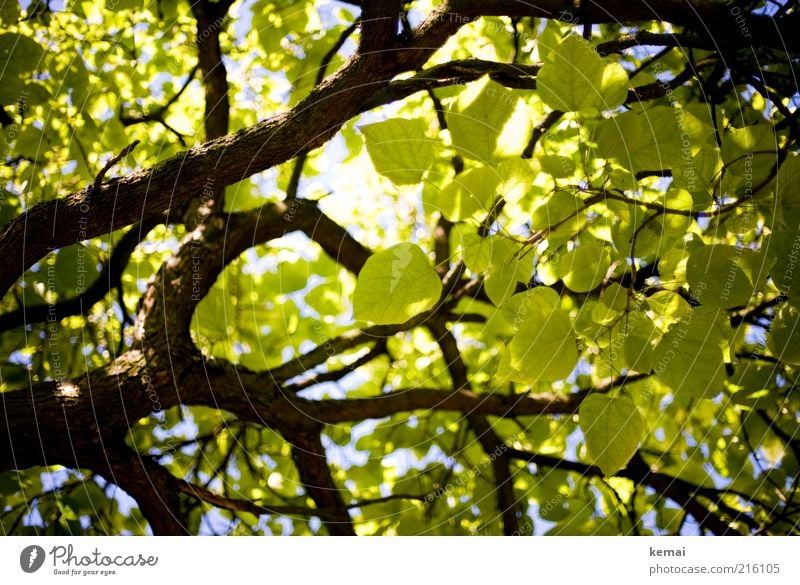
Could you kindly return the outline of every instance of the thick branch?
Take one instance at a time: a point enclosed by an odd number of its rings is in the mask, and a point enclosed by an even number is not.
[[[48,321],[57,321],[69,316],[85,314],[92,306],[104,298],[109,291],[121,288],[121,277],[127,265],[130,256],[138,245],[156,225],[156,221],[149,221],[132,228],[124,234],[115,247],[109,259],[104,265],[96,280],[86,289],[76,297],[60,300],[53,305],[42,304],[29,307],[22,307],[11,312],[0,315],[0,331],[4,331],[27,324]]]
[[[424,69],[410,78],[395,81],[376,93],[362,105],[362,112],[379,106],[406,98],[417,92],[455,85],[462,85],[478,79],[487,74],[501,84],[510,84],[517,88],[535,89],[535,77],[541,66],[535,65],[510,64],[478,59],[465,59],[452,61]]]
[[[105,476],[110,482],[119,486],[135,499],[143,515],[147,520],[155,535],[182,536],[189,534],[188,523],[180,503],[176,486],[179,481],[166,469],[157,463],[132,451],[126,444],[121,441],[108,447],[107,454],[108,471],[104,473],[102,459],[93,469]]]
[[[528,415],[573,414],[578,410],[580,397],[576,395],[543,393],[534,395],[521,395],[512,397],[495,394],[476,394],[467,390],[450,391],[424,388],[406,389],[371,398],[356,398],[341,400],[309,401],[298,403],[296,398],[291,401],[299,408],[303,408],[306,415],[325,424],[334,424],[373,418],[382,418],[400,412],[409,412],[419,410],[453,411],[465,414],[487,415],[509,417]]]
[[[479,395],[467,390],[451,391],[421,388],[398,391],[378,397],[315,401],[282,393],[268,373],[255,372],[220,361],[203,361],[197,353],[190,356],[176,354],[172,362],[157,367],[137,351],[129,351],[106,369],[96,370],[83,379],[40,382],[27,391],[0,393],[0,470],[23,469],[38,465],[63,465],[73,468],[92,468],[97,457],[103,457],[104,444],[124,436],[136,420],[181,404],[223,409],[240,418],[279,430],[287,429],[310,432],[322,424],[332,424],[381,418],[401,412],[420,410],[452,411],[467,414],[502,416],[571,414],[577,411],[582,395],[550,394],[507,396],[493,394]]]
[[[361,37],[359,43],[359,53],[366,54],[375,52],[388,51],[394,48],[397,35],[399,15],[403,3],[399,0],[372,0],[363,4],[361,19]],[[385,58],[392,58],[392,54],[386,54]]]
[[[698,500],[698,487],[683,480],[655,471],[654,472],[637,453],[624,470],[619,471],[616,475],[633,480],[636,484],[650,487],[663,496],[673,500],[693,516],[701,527],[717,535],[735,535],[739,534]],[[540,466],[575,472],[587,477],[604,477],[603,472],[595,466],[565,460],[555,457],[509,448],[504,453],[509,457],[519,459]]]
[[[184,239],[178,252],[161,266],[158,272],[151,280],[142,298],[134,337],[146,346],[154,358],[153,352],[175,352],[182,349],[189,353],[193,353],[189,332],[192,317],[197,305],[208,292],[224,268],[248,248],[281,236],[292,229],[293,222],[284,218],[288,208],[284,203],[273,203],[252,212],[235,214],[226,217],[211,216]]]
[[[211,140],[226,135],[229,129],[229,106],[227,72],[223,61],[219,38],[228,8],[232,4],[231,0],[212,2],[208,0],[196,0],[191,6],[197,22],[196,42],[198,53],[198,61],[205,93],[205,112],[204,121],[206,140]]]
[[[439,22],[443,7],[415,30],[408,47],[386,60],[378,53],[367,55],[355,54],[337,73],[330,76],[304,100],[289,112],[276,115],[256,125],[193,148],[151,168],[139,170],[123,178],[109,181],[96,190],[90,186],[63,198],[38,204],[6,225],[0,232],[0,245],[5,261],[0,267],[0,297],[35,262],[51,251],[75,242],[120,229],[146,217],[160,216],[198,196],[205,190],[212,191],[237,182],[324,144],[351,118],[361,111],[363,102],[399,73],[418,67],[461,26],[457,22],[443,25]],[[29,226],[51,226],[50,230],[36,238],[28,238]]]
[[[483,16],[533,17],[562,20],[574,24],[599,23],[626,24],[651,21],[665,22],[685,27],[715,48],[746,48],[759,45],[792,52],[800,51],[800,39],[795,33],[800,17],[793,15],[775,20],[769,16],[744,14],[744,29],[740,19],[742,12],[732,11],[727,3],[714,2],[710,0],[697,0],[690,3],[683,0],[612,0],[580,2],[580,9],[572,9],[573,3],[560,0],[539,0],[535,4],[510,0],[493,0],[478,2],[467,0],[454,0],[449,3],[449,9],[444,18],[463,22]]]
[[[201,73],[205,96],[205,106],[204,125],[206,141],[222,137],[228,134],[230,122],[230,105],[228,91],[227,71],[222,58],[222,51],[220,43],[220,35],[227,16],[227,11],[234,0],[221,0],[213,2],[209,0],[197,0],[191,4],[197,25],[196,42],[198,54],[198,65]],[[224,207],[224,185],[213,188],[213,201],[195,201],[194,204],[207,205],[213,204],[214,209],[221,211]],[[190,205],[189,210],[194,206]]]
[[[295,462],[301,480],[308,494],[314,501],[318,508],[329,511],[324,519],[326,527],[331,535],[348,536],[356,535],[347,507],[343,499],[341,492],[334,482],[328,466],[325,450],[322,444],[319,432],[291,432],[285,429],[282,434],[292,444],[292,457]]]
[[[107,368],[90,371],[86,376],[72,380],[46,381],[31,385],[29,389],[0,393],[0,469],[23,469],[38,465],[63,465],[73,468],[93,468],[99,458],[103,458],[104,445],[124,436],[137,419],[150,414],[162,404],[168,407],[177,401],[162,391],[162,385],[171,378],[168,372],[150,372],[148,379],[142,355],[135,352],[128,352]],[[148,388],[153,390],[152,396],[148,396]]]

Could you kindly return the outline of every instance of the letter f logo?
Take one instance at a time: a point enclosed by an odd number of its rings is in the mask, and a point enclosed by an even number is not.
[[[23,571],[27,573],[33,573],[40,569],[45,560],[45,552],[43,548],[37,545],[30,545],[23,549],[20,555],[20,566]]]

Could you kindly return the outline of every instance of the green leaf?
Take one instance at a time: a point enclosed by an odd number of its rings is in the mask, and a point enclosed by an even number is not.
[[[98,274],[96,265],[97,261],[93,252],[82,244],[77,244],[60,249],[57,254],[54,269],[54,281],[55,290],[61,295],[72,297],[83,293],[93,282]]]
[[[519,326],[519,330],[509,345],[510,365],[521,374],[521,380],[531,384],[558,380],[568,377],[577,364],[578,356],[575,336],[569,318],[565,312],[559,308],[554,308],[545,300],[540,303],[536,302],[536,297],[531,297],[528,315]]]
[[[560,297],[552,288],[540,286],[512,296],[504,303],[501,308],[503,316],[512,326],[516,331],[529,314],[533,312],[539,312],[545,314],[549,314],[559,309],[560,305]]]
[[[743,269],[743,265],[750,257],[752,250],[724,245],[713,245],[696,248],[690,253],[686,268],[686,277],[693,295],[705,306],[728,308],[746,305],[754,291],[752,283]]]
[[[2,83],[0,83],[0,105],[16,104],[18,100],[25,100],[24,85],[24,80],[29,77],[32,72],[40,67],[42,58],[45,52],[43,48],[31,38],[17,33],[2,33],[0,37],[0,62],[3,66],[2,77]]]
[[[535,160],[527,160],[518,158],[514,158],[500,163],[497,167],[497,172],[503,178],[497,190],[507,203],[513,204],[518,202],[528,194],[541,169],[541,165]]]
[[[556,178],[563,178],[572,176],[575,172],[576,168],[575,162],[570,158],[564,156],[548,155],[544,155],[537,158],[537,160],[541,165],[543,171],[548,174]]]
[[[119,11],[124,10],[137,10],[141,9],[143,3],[142,0],[106,0],[106,9]]]
[[[800,309],[794,304],[786,304],[781,307],[772,323],[767,340],[768,347],[775,357],[785,363],[797,366],[800,365]]]
[[[412,317],[433,307],[441,296],[442,286],[440,278],[430,264],[427,256],[416,244],[402,243],[376,253],[368,259],[358,276],[353,301],[355,319],[375,322],[379,324],[397,324],[405,322]]]
[[[611,397],[592,393],[583,400],[579,409],[579,423],[585,438],[588,455],[607,477],[624,468],[636,452],[642,439],[645,428],[644,420],[633,402],[625,397]]]
[[[491,267],[484,282],[484,290],[491,301],[497,306],[501,305],[511,296],[516,292],[517,283],[521,280],[517,276],[515,267],[505,264],[499,264]]]
[[[533,210],[532,217],[531,227],[536,230],[546,229],[560,224],[566,219],[573,215],[577,215],[582,207],[582,201],[572,193],[568,191],[558,191],[551,196]]]
[[[572,291],[581,293],[591,291],[598,287],[604,279],[610,266],[609,252],[602,242],[593,239],[590,241],[583,243],[561,257],[559,264],[559,271],[566,286]]]
[[[552,109],[564,111],[601,111],[615,109],[627,99],[628,77],[623,67],[617,63],[606,63],[586,40],[576,35],[571,35],[563,40],[559,45],[548,57],[537,76],[537,87],[541,100]]]
[[[426,136],[427,123],[420,119],[392,119],[359,127],[365,138],[367,150],[376,170],[397,185],[415,184],[420,182],[424,173],[435,163],[435,142]]]
[[[785,214],[795,217],[800,218],[800,156],[794,155],[789,155],[781,165],[777,174],[776,192],[779,203],[779,208],[783,210]]]
[[[800,290],[800,271],[796,270],[798,257],[798,243],[800,243],[800,215],[798,215],[789,225],[772,233],[766,243],[762,245],[762,250],[766,248],[769,256],[774,262],[769,272],[775,285],[786,297],[794,290]]]
[[[673,187],[685,189],[692,194],[696,209],[704,209],[711,205],[713,190],[722,170],[722,163],[719,151],[716,146],[708,145],[702,145],[698,148],[693,150],[691,157],[684,158],[673,170]]]
[[[481,237],[477,234],[466,234],[462,237],[461,246],[462,257],[466,266],[472,273],[477,274],[485,271],[491,266],[491,253],[492,245],[490,239]]]
[[[531,121],[523,102],[511,91],[486,77],[469,85],[461,92],[453,105],[447,113],[446,118],[453,145],[462,156],[488,164],[521,154],[530,138]]]
[[[4,74],[0,88],[0,106],[16,104],[22,97],[24,91],[25,83],[22,77],[11,74]]]
[[[442,190],[439,199],[440,212],[450,221],[456,222],[468,219],[478,212],[486,212],[493,202],[497,188],[501,179],[496,169],[482,166],[477,168],[469,169],[458,175]]]
[[[625,367],[638,372],[648,373],[654,368],[655,341],[660,337],[659,331],[649,317],[642,311],[631,311],[623,318],[623,338],[622,356],[625,361]]]
[[[18,0],[3,0],[0,4],[0,19],[4,24],[9,25],[16,23],[20,17],[20,5]]]
[[[695,309],[670,328],[658,344],[654,357],[654,372],[660,380],[674,391],[676,395],[691,398],[712,398],[722,389],[725,377],[724,355],[721,347],[722,337],[719,332],[718,311]]]
[[[23,91],[23,95],[27,104],[30,105],[35,105],[47,103],[52,97],[52,96],[48,88],[43,84],[39,82],[31,82],[26,85]],[[112,121],[110,119],[107,124]],[[118,124],[120,122],[113,121]]]
[[[601,295],[602,302],[608,307],[616,311],[621,312],[627,310],[629,303],[629,290],[617,283],[610,283],[603,291]]]
[[[748,126],[731,130],[723,135],[721,149],[722,159],[725,164],[725,176],[746,179],[750,184],[751,189],[766,178],[770,171],[771,165],[778,161],[778,156],[775,129],[769,124],[762,124],[757,126]]]
[[[638,181],[633,173],[626,169],[612,164],[612,170],[609,176],[610,184],[621,191],[635,191],[638,187]]]
[[[714,129],[681,107],[656,106],[640,112],[629,111],[599,123],[596,137],[599,155],[607,159],[616,161],[633,172],[648,170],[668,169],[685,165],[691,158],[705,146],[712,143],[714,139]]]
[[[45,51],[38,43],[29,37],[18,33],[2,33],[0,36],[0,61],[5,65],[4,76],[9,73],[19,74],[31,72],[36,69],[41,65],[41,60],[44,55]]]
[[[499,306],[514,293],[518,282],[526,283],[530,280],[533,269],[533,255],[530,249],[524,250],[520,245],[500,236],[494,236],[488,239],[491,258],[490,267],[484,285],[487,295],[494,304]]]

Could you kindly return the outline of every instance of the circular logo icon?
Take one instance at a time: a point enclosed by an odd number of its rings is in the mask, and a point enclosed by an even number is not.
[[[23,571],[27,573],[33,573],[40,569],[45,560],[45,552],[43,548],[37,545],[30,545],[23,549],[20,555],[20,565]]]

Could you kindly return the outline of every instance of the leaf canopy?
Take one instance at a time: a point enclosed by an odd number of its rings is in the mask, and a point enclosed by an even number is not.
[[[556,0],[428,3],[194,0],[169,2],[86,0],[79,2],[0,2],[0,467],[0,533],[21,535],[130,534],[508,534],[798,534],[800,393],[800,132],[797,95],[798,9],[793,3],[737,2],[750,34],[746,37],[727,2],[696,0],[684,11],[672,0],[595,3],[574,15]]]

